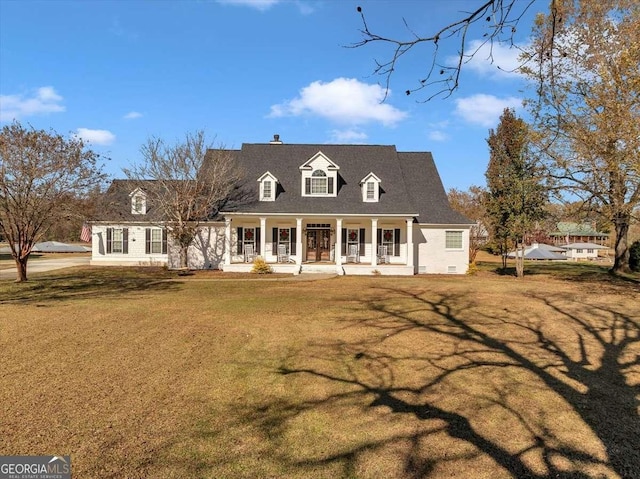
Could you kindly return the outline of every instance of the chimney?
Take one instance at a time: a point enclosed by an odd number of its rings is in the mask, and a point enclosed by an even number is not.
[[[277,145],[284,144],[282,143],[284,142],[280,141],[280,137],[279,134],[274,134],[273,140],[268,143],[271,144]]]

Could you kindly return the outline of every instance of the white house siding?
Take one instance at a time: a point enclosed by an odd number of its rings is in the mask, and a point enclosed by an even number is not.
[[[193,242],[188,249],[188,267],[191,269],[220,269],[224,259],[225,237],[225,227],[223,223],[218,223],[214,225],[201,226]],[[169,268],[175,269],[180,267],[180,250],[178,246],[174,244],[170,236],[168,237],[168,262]]]
[[[568,259],[572,259],[576,261],[584,259],[590,259],[592,260],[598,258],[598,251],[595,249],[590,249],[585,248],[581,249],[569,249],[565,252]]]
[[[92,227],[92,256],[90,264],[95,265],[143,266],[156,266],[167,265],[168,258],[166,254],[145,254],[145,228],[153,227],[148,224],[141,225],[131,224],[120,224],[98,225],[94,224]],[[107,248],[106,241],[108,228],[128,228],[128,253],[107,253]]]
[[[443,225],[429,225],[421,224],[414,228],[414,245],[417,249],[418,274],[465,274],[468,268],[469,248],[469,226],[453,225],[449,226]],[[445,243],[446,231],[462,231],[462,249],[447,249]]]

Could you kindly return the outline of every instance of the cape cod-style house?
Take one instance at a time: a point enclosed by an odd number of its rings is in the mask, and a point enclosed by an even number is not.
[[[250,271],[255,257],[260,256],[278,272],[296,273],[327,271],[343,274],[378,274],[411,275],[418,273],[439,274],[465,274],[468,266],[469,229],[472,222],[451,209],[433,159],[429,152],[397,152],[395,146],[310,144],[283,144],[276,135],[273,142],[259,144],[243,144],[240,150],[232,151],[255,198],[237,208],[225,209],[203,226],[189,251],[189,267],[194,268],[218,268],[224,271]],[[108,202],[116,205],[92,223],[92,265],[179,265],[177,248],[173,247],[162,222],[146,199],[143,188],[135,188],[128,180],[114,180],[106,194]]]

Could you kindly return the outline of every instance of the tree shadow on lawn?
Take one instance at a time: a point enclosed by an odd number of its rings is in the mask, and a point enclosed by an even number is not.
[[[478,308],[461,294],[440,295],[396,289],[383,289],[379,295],[393,300],[363,302],[367,317],[347,327],[364,328],[368,333],[364,339],[310,343],[308,347],[284,359],[277,373],[288,378],[311,378],[333,392],[304,399],[275,399],[247,407],[244,417],[245,424],[258,425],[272,456],[294,468],[311,469],[339,465],[344,477],[352,477],[373,455],[402,450],[402,458],[397,460],[397,477],[422,478],[445,466],[460,474],[465,462],[482,457],[489,458],[501,477],[563,479],[606,477],[637,478],[640,470],[640,424],[638,418],[640,387],[640,311],[629,312],[617,305],[577,302],[565,292],[545,297],[532,295],[538,313],[505,310],[500,314]],[[346,442],[326,453],[292,453],[278,439],[297,427],[302,417],[311,413],[332,415],[338,427],[345,427],[359,406],[364,421],[353,433],[361,435],[358,444]],[[413,422],[412,431],[367,434],[373,411],[378,408]],[[442,454],[423,445],[443,443],[449,449]]]
[[[165,281],[176,277],[174,273],[168,272],[161,268],[142,267],[138,268],[124,268],[112,267],[104,268],[78,267],[66,269],[62,272],[43,273],[23,283],[17,283],[10,281],[0,283],[0,304],[29,304],[36,303],[43,306],[48,302],[76,299],[84,299],[117,297],[134,293],[138,294],[146,292],[173,291],[180,286],[180,281]]]
[[[621,274],[612,274],[609,266],[604,265],[593,262],[562,262],[540,261],[527,261],[525,264],[525,280],[527,276],[541,276],[546,275],[551,276],[557,279],[579,282],[598,282],[602,284],[615,285],[636,285],[640,287],[640,277],[637,273]],[[500,267],[496,267],[494,263],[479,262],[480,270],[489,271],[500,276],[516,276],[516,272],[515,267],[509,266],[504,270]]]

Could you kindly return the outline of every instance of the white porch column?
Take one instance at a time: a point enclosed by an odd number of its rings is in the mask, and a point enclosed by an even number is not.
[[[230,265],[231,263],[231,219],[227,218],[225,220],[225,229],[224,252],[224,265]]]
[[[336,218],[336,241],[334,253],[335,261],[336,266],[342,266],[341,250],[342,238],[342,218]]]
[[[373,266],[377,265],[377,232],[378,218],[372,218],[371,221],[371,265]]]
[[[296,245],[296,256],[295,258],[296,264],[300,265],[302,262],[303,253],[302,248],[302,218],[296,218],[296,239],[295,237]]]
[[[413,267],[415,272],[414,258],[413,243],[413,218],[406,220],[407,224],[407,232],[406,230],[407,238],[407,265],[411,265]]]
[[[260,241],[260,255],[266,262],[266,237],[267,233],[266,228],[266,218],[264,217],[260,217],[260,226],[261,230]]]

